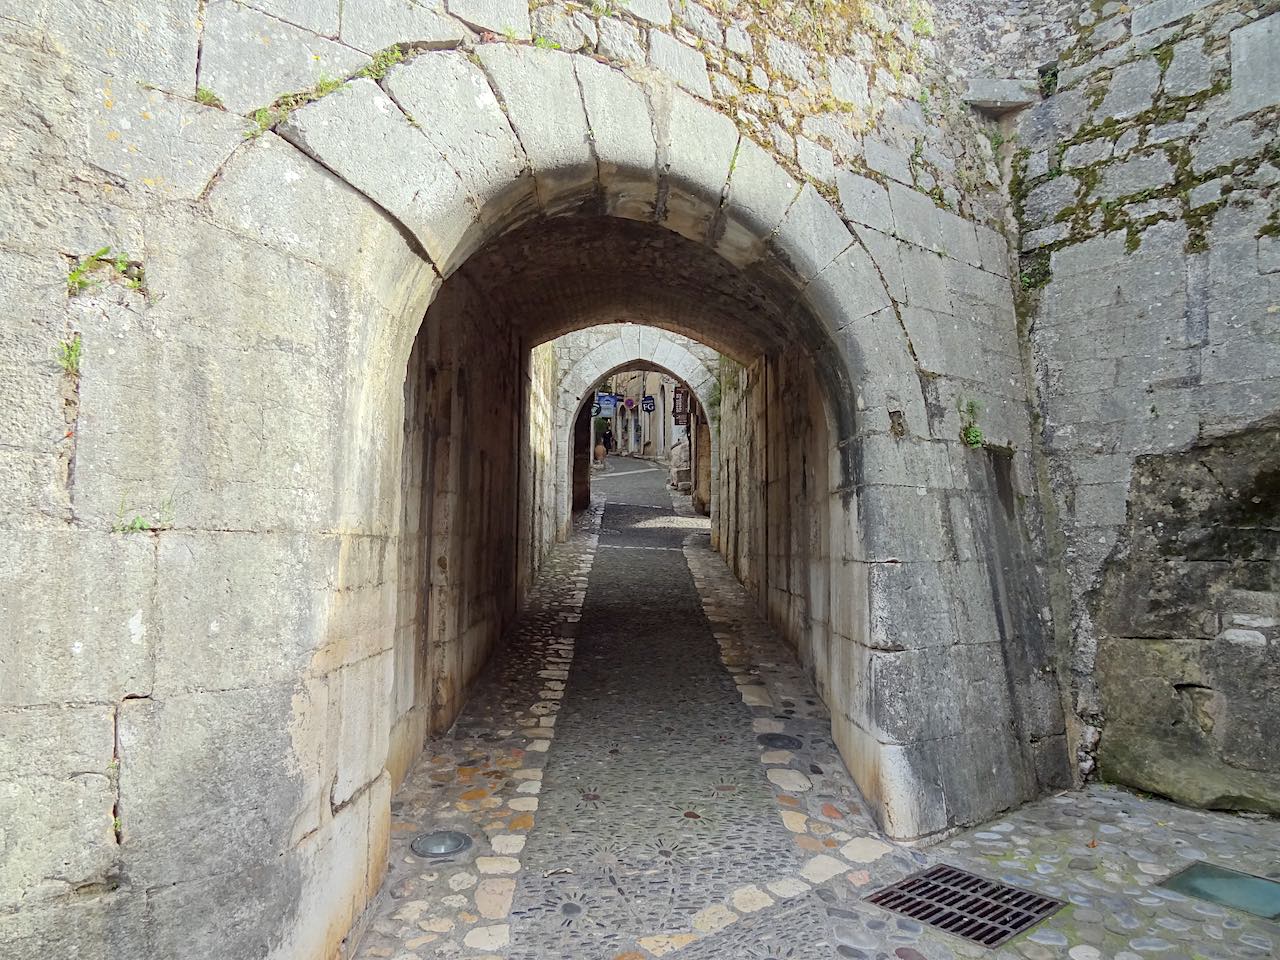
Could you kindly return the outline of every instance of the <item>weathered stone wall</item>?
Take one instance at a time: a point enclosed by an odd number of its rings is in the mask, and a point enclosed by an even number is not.
[[[521,531],[520,557],[525,558],[520,565],[521,588],[519,596],[524,596],[544,557],[559,535],[567,533],[568,527],[562,516],[562,466],[557,453],[570,426],[561,421],[560,384],[565,374],[553,340],[534,347],[530,352],[524,401],[527,405],[526,432],[523,442],[521,493],[516,519]]]
[[[547,530],[501,497],[523,476],[526,510],[549,476],[515,460],[521,441],[545,441],[546,366],[523,363],[530,347],[593,323],[631,321],[682,330],[802,396],[806,444],[783,445],[775,417],[754,453],[758,479],[825,452],[829,564],[808,555],[807,490],[760,497],[755,545],[761,592],[800,649],[826,650],[839,744],[887,830],[918,837],[991,815],[1056,781],[1048,764],[1061,723],[1042,702],[1033,724],[999,690],[1028,688],[1044,626],[1005,616],[988,546],[972,537],[994,502],[961,435],[972,427],[1010,456],[1013,499],[1028,496],[1029,426],[1003,238],[985,226],[1005,213],[989,146],[959,103],[919,95],[937,65],[900,6],[717,12],[695,33],[696,7],[570,18],[603,60],[524,42],[526,9],[453,2],[446,11],[389,0],[310,4],[167,2],[35,5],[0,14],[0,80],[23,96],[3,98],[1,353],[5,370],[3,692],[4,822],[31,825],[4,835],[0,938],[13,956],[329,957],[383,875],[391,782],[411,759],[424,718],[448,718]],[[414,338],[447,332],[457,317],[472,325],[428,351],[450,378],[447,455],[437,442],[418,486],[403,446],[437,419],[404,406]],[[432,470],[431,581],[416,584],[423,553],[399,542],[410,496],[425,498]],[[415,588],[444,591],[425,616],[448,652],[438,670],[416,658],[424,636]],[[606,36],[637,37],[638,49],[605,46]],[[528,386],[529,400],[493,391],[510,383]],[[982,702],[960,710],[971,677]]]
[[[1126,521],[1116,549],[1105,568],[1098,601],[1100,635],[1097,676],[1106,723],[1099,749],[1103,774],[1199,806],[1235,808],[1280,813],[1280,664],[1275,649],[1280,636],[1280,483],[1280,415],[1239,432],[1197,442],[1184,451],[1140,456],[1134,464]]]
[[[1008,90],[1018,90],[1019,86],[1002,83],[1008,80],[1026,81],[1021,88],[1033,95],[1039,85],[1039,68],[1051,64],[1072,36],[1077,15],[1088,17],[1079,0],[1009,0],[997,5],[970,0],[947,0],[936,5],[932,21],[939,48],[943,51],[948,69],[946,83],[966,94],[975,83],[978,91],[998,88],[985,86],[987,81],[997,81]]]
[[[400,550],[424,555],[412,571],[399,570],[400,589],[413,597],[399,608],[417,620],[416,642],[397,644],[396,670],[397,708],[405,711],[408,691],[414,688],[413,706],[428,713],[426,732],[439,732],[452,724],[473,679],[515,611],[525,585],[543,553],[517,548],[517,504],[522,460],[529,485],[536,489],[539,470],[535,441],[545,446],[548,426],[532,399],[527,409],[493,385],[523,365],[519,343],[509,323],[489,312],[482,297],[466,285],[450,285],[436,298],[423,321],[406,379],[406,424],[423,423],[417,436],[406,431],[403,459],[408,481],[401,491],[402,499],[412,499],[420,488],[428,503],[425,525],[409,504],[403,506],[404,525],[399,532]],[[543,371],[549,366],[545,350],[531,353],[529,385],[537,385],[539,361]],[[421,746],[421,727],[415,724],[403,747],[415,757]],[[534,525],[542,512],[531,508],[524,515]]]
[[[890,427],[883,445],[862,443],[864,482],[851,489],[840,487],[839,457],[822,428],[824,405],[802,370],[788,362],[765,359],[746,367],[722,365],[720,511],[713,519],[713,535],[728,563],[791,643],[833,711],[834,736],[862,784],[885,783],[855,765],[871,760],[916,763],[921,749],[944,777],[968,778],[963,790],[942,795],[920,794],[917,805],[899,813],[917,822],[964,821],[966,805],[994,807],[1012,789],[1028,796],[1070,778],[1042,575],[1035,562],[1039,531],[1030,454],[988,437],[976,450],[956,442],[950,455],[926,443],[902,441]],[[873,534],[870,544],[847,526],[853,512],[863,531],[913,531],[893,547]],[[865,746],[869,730],[896,743],[896,749],[877,755]],[[924,729],[940,736],[940,745],[920,747]],[[976,754],[992,776],[978,776],[970,763]]]
[[[1275,313],[1280,287],[1277,230],[1280,32],[1276,4],[1159,0],[1147,4],[1082,9],[1061,59],[1054,94],[1019,117],[1013,154],[1015,202],[1021,225],[1023,317],[1035,366],[1045,461],[1046,501],[1055,513],[1054,559],[1063,571],[1056,607],[1063,648],[1069,650],[1071,705],[1081,718],[1080,769],[1093,772],[1100,727],[1104,776],[1185,799],[1220,797],[1242,768],[1215,744],[1231,720],[1254,711],[1252,683],[1261,659],[1275,661],[1275,644],[1235,656],[1233,617],[1272,616],[1255,608],[1274,603],[1274,582],[1254,598],[1228,602],[1234,591],[1206,590],[1156,630],[1105,608],[1118,582],[1133,603],[1142,592],[1165,593],[1158,580],[1140,589],[1133,577],[1153,549],[1176,565],[1200,562],[1178,552],[1179,526],[1191,530],[1227,506],[1247,483],[1204,484],[1199,465],[1220,442],[1255,429],[1280,408],[1280,350]],[[1219,703],[1224,723],[1212,737],[1187,737],[1169,729],[1170,705],[1192,712],[1201,696]],[[1139,463],[1160,464],[1162,490],[1178,493],[1183,508],[1160,519],[1170,528],[1158,536],[1143,527],[1153,508]],[[1249,565],[1252,539],[1224,540],[1212,561]],[[1253,460],[1246,470],[1258,474],[1274,466],[1275,450],[1230,440]],[[1130,685],[1136,669],[1154,685],[1139,722]],[[1202,674],[1185,667],[1186,659],[1214,661]],[[1188,683],[1214,688],[1206,694],[1177,692]],[[1177,754],[1183,774],[1161,760]],[[1264,733],[1280,738],[1272,717]]]

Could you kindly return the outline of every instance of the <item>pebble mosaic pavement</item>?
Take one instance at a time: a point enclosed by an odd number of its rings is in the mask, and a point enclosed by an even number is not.
[[[593,506],[549,559],[525,612],[481,677],[453,730],[432,741],[394,800],[390,870],[354,948],[356,958],[506,960],[713,960],[941,960],[992,955],[997,960],[1205,960],[1276,957],[1280,925],[1157,888],[1155,884],[1198,858],[1280,880],[1280,822],[1196,811],[1100,786],[1045,799],[932,847],[914,849],[889,842],[877,832],[830,739],[828,713],[798,664],[709,545],[708,524],[664,488],[665,471],[627,468],[595,478]],[[1061,912],[996,950],[985,949],[862,902],[864,895],[938,861],[1066,900]],[[477,841],[462,855],[441,863],[420,859],[407,849],[415,834],[436,829],[462,830]],[[785,749],[759,742],[770,733],[794,738]]]

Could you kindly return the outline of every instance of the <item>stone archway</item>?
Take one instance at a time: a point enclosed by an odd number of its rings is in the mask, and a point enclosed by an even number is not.
[[[558,441],[556,493],[558,535],[563,537],[570,523],[572,492],[570,480],[573,450],[571,433],[574,421],[590,390],[602,380],[617,371],[632,366],[651,368],[668,374],[687,386],[698,399],[704,410],[713,407],[718,372],[710,369],[704,359],[690,350],[693,340],[660,329],[628,324],[613,324],[591,329],[593,348],[565,371],[559,386],[555,432]],[[710,423],[712,511],[716,509],[715,479],[718,475],[719,434],[715,423]]]

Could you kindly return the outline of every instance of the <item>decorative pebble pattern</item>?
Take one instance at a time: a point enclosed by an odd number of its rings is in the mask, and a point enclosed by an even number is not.
[[[1198,858],[1260,875],[1280,875],[1280,825],[1273,820],[1204,813],[1102,787],[1051,797],[928,849],[906,848],[879,835],[831,740],[829,716],[801,668],[709,545],[705,521],[662,487],[663,472],[644,470],[597,484],[606,494],[578,523],[573,540],[554,551],[523,618],[482,676],[454,730],[433,741],[396,798],[390,873],[354,955],[405,960],[452,957],[516,960],[644,960],[651,957],[738,960],[953,960],[959,956],[1000,960],[1225,960],[1272,957],[1280,939],[1277,925],[1160,889],[1158,881]],[[938,860],[1061,898],[1070,906],[995,952],[863,903],[866,894]],[[430,863],[407,853],[412,836],[429,829],[461,829],[477,839],[473,848],[449,863]]]

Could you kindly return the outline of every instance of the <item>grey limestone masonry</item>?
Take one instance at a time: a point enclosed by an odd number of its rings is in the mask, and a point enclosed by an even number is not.
[[[1251,646],[1241,638],[1266,637],[1280,610],[1277,579],[1240,523],[1257,507],[1275,525],[1277,495],[1255,490],[1256,477],[1276,470],[1273,417],[1280,404],[1280,292],[1267,251],[1280,226],[1280,74],[1280,17],[1275,4],[1157,0],[1130,8],[1109,4],[1082,12],[1066,37],[1041,49],[1042,62],[1055,62],[1053,94],[1018,116],[1008,153],[1014,170],[1013,204],[1024,230],[1019,311],[1026,326],[1042,432],[1041,488],[1049,513],[1055,624],[1070,669],[1063,676],[1068,707],[1080,719],[1074,755],[1080,771],[1200,805],[1278,811],[1280,770],[1272,750],[1247,748],[1256,736],[1277,741],[1274,640]],[[1233,462],[1210,482],[1201,478],[1223,456]]]
[[[737,3],[474,0],[121,0],[6,4],[0,15],[0,338],[3,537],[0,595],[0,954],[7,957],[324,960],[343,957],[385,880],[398,791],[432,737],[454,724],[503,635],[549,576],[542,561],[571,528],[573,432],[590,383],[623,364],[666,370],[696,391],[712,446],[710,542],[825,703],[822,719],[874,828],[897,840],[932,842],[1096,775],[1190,803],[1277,812],[1276,416],[1280,410],[1280,140],[1276,0],[1137,3]]]

